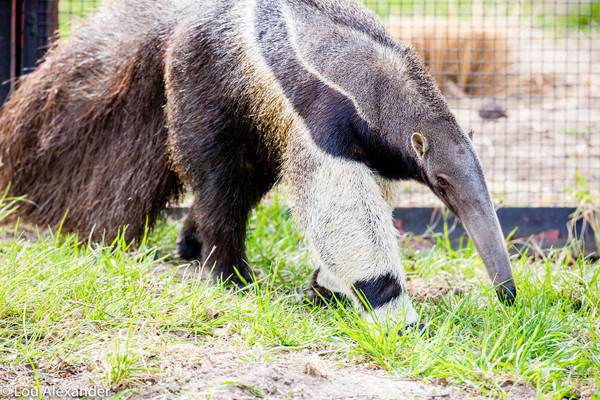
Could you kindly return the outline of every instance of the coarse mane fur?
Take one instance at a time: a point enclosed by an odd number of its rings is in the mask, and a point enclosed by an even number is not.
[[[0,187],[11,187],[10,194],[26,196],[32,203],[22,203],[18,214],[36,223],[56,227],[66,214],[64,229],[79,230],[82,235],[91,235],[96,240],[114,238],[123,225],[127,224],[126,239],[139,238],[144,232],[146,218],[151,226],[169,200],[179,196],[183,186],[171,167],[165,149],[167,131],[163,107],[165,103],[163,45],[166,28],[162,26],[157,16],[166,11],[165,7],[145,8],[146,1],[128,1],[128,6],[136,9],[135,18],[126,7],[115,2],[75,29],[69,38],[54,45],[36,71],[24,77],[18,84],[17,90],[5,104],[0,117]]]

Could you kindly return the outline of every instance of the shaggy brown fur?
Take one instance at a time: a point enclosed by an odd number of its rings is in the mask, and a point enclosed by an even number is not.
[[[23,203],[18,211],[20,215],[37,223],[56,227],[67,213],[63,226],[68,230],[78,230],[84,236],[92,235],[93,240],[112,240],[124,225],[128,225],[125,237],[128,241],[143,235],[146,218],[151,226],[168,201],[179,194],[182,186],[170,167],[165,149],[167,134],[162,108],[165,102],[161,37],[161,31],[145,37],[133,48],[126,47],[108,59],[100,43],[85,43],[86,35],[74,36],[71,40],[55,46],[37,70],[20,81],[18,89],[6,103],[0,117],[0,187],[11,185],[10,195],[24,195],[33,203]],[[98,33],[87,31],[91,36]]]

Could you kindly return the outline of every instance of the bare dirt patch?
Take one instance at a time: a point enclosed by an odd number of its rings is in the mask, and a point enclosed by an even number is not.
[[[110,397],[129,388],[130,392],[124,398],[148,399],[167,398],[254,399],[258,398],[277,399],[459,399],[480,397],[475,393],[442,384],[393,377],[368,365],[354,365],[320,357],[317,349],[307,349],[280,354],[277,361],[269,362],[249,362],[239,359],[245,352],[226,340],[214,339],[201,344],[189,343],[169,344],[152,351],[151,357],[160,361],[153,365],[153,372],[141,372],[125,387],[107,389],[106,385],[102,387]],[[103,381],[104,371],[93,364],[81,364],[77,367],[51,363],[40,363],[36,368],[42,390],[76,390],[83,393],[97,387]],[[1,387],[15,388],[23,394],[27,390],[33,390],[33,369],[28,366],[11,367],[3,364],[0,369],[3,373],[0,382]],[[528,387],[507,382],[503,387],[510,397],[516,399],[535,398],[535,391]]]

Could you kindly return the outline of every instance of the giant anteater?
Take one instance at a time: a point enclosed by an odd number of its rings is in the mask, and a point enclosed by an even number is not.
[[[512,304],[516,291],[508,256],[481,167],[470,140],[458,123],[414,49],[396,43],[376,16],[353,0],[115,0],[105,2],[99,12],[79,25],[69,37],[54,46],[36,71],[22,79],[0,115],[0,185],[34,202],[21,207],[21,215],[37,223],[57,226],[68,211],[63,227],[96,238],[113,238],[125,224],[127,240],[141,237],[147,219],[151,225],[169,200],[179,195],[186,184],[196,196],[178,246],[181,255],[189,259],[205,258],[211,249],[215,278],[251,281],[251,274],[245,261],[244,240],[249,212],[278,179],[286,183],[293,210],[319,265],[312,279],[315,289],[326,289],[347,295],[360,305],[362,296],[376,313],[413,324],[418,318],[407,294],[388,198],[395,183],[408,178],[424,183],[463,221],[504,301]]]

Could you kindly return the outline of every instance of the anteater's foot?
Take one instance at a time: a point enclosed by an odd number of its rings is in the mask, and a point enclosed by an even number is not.
[[[507,306],[511,306],[514,304],[517,294],[517,292],[516,287],[512,286],[505,286],[503,285],[497,289],[497,293],[500,301],[503,304]]]
[[[213,284],[223,284],[224,287],[231,289],[239,289],[245,292],[251,290],[256,287],[255,282],[253,278],[249,276],[246,271],[241,271],[240,270],[241,274],[235,273],[220,273],[213,271],[211,275],[211,280]]]
[[[422,323],[416,323],[406,324],[404,329],[400,329],[398,332],[398,336],[403,336],[408,333],[412,331],[416,331],[420,333],[423,337],[427,334],[427,330],[425,329],[425,325]]]
[[[192,235],[182,235],[178,240],[176,246],[177,253],[180,258],[184,260],[198,260],[198,261],[202,259],[202,243],[198,240]]]

